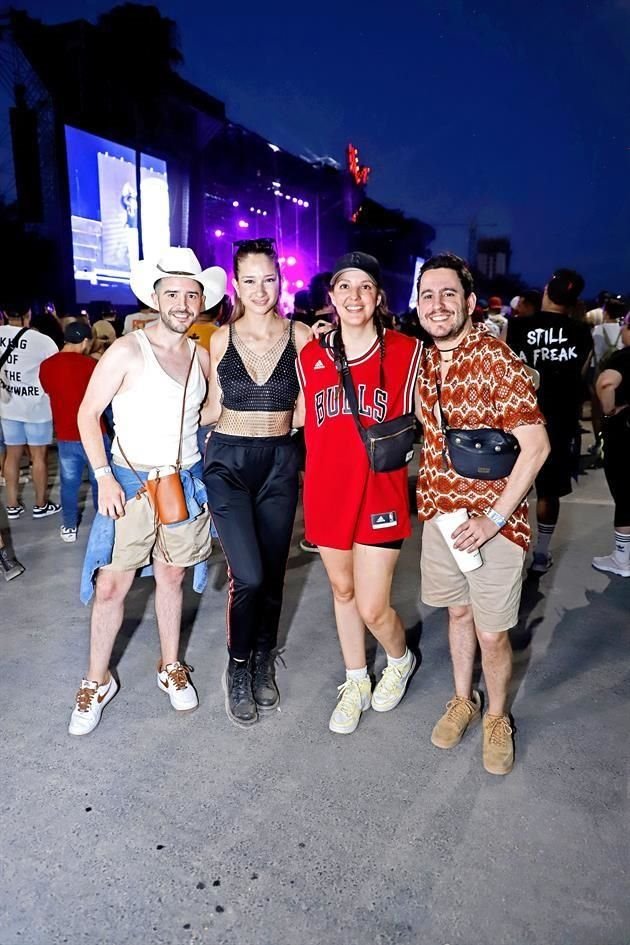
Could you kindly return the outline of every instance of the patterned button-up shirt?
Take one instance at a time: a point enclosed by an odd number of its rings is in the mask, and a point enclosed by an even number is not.
[[[544,420],[537,404],[536,394],[528,374],[522,363],[503,342],[481,329],[473,327],[454,351],[446,379],[441,382],[440,397],[443,411],[449,427],[466,429],[499,428],[509,432],[522,425],[543,424]],[[465,506],[472,515],[480,514],[495,503],[503,491],[507,480],[480,480],[461,477],[443,457],[444,440],[437,410],[437,386],[440,376],[440,356],[437,347],[424,348],[418,379],[421,420],[424,431],[424,443],[417,486],[418,515],[421,520],[431,519],[437,512],[446,513]],[[527,503],[524,499],[501,530],[503,535],[525,549],[529,547],[530,531],[527,514]]]

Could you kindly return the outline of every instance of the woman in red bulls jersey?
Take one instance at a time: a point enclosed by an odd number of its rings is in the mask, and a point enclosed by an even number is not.
[[[284,579],[298,495],[299,448],[290,433],[299,386],[295,368],[296,356],[312,334],[306,325],[279,317],[277,308],[280,291],[280,270],[273,239],[249,239],[236,244],[233,285],[237,296],[232,321],[213,334],[210,343],[210,370],[208,398],[202,414],[202,423],[218,421],[206,448],[204,474],[210,508],[228,566],[229,586],[227,609],[228,664],[224,678],[226,712],[231,721],[240,726],[256,724],[260,712],[276,709],[280,698],[275,680],[274,658],[283,594]]]
[[[332,588],[336,621],[347,676],[328,726],[334,733],[353,733],[368,706],[380,712],[392,710],[401,701],[415,666],[415,657],[407,648],[402,623],[390,603],[391,582],[403,541],[411,532],[406,468],[384,474],[371,471],[366,450],[345,399],[332,350],[313,340],[298,354],[298,370],[305,408],[305,435],[307,451],[304,486],[305,533],[307,540],[318,545]],[[420,350],[419,341],[384,328],[381,319],[386,309],[378,260],[356,251],[339,259],[334,268],[329,294],[338,318],[338,327],[325,338],[329,345],[345,351],[356,391],[362,423],[365,427],[412,411]],[[366,664],[365,629],[366,625],[387,653],[387,664],[373,694]],[[325,487],[334,482],[334,501]]]

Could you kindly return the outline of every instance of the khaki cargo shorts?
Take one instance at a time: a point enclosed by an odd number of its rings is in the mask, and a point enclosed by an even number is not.
[[[454,607],[472,604],[474,620],[478,631],[497,632],[509,630],[517,624],[522,585],[522,576],[525,551],[500,533],[483,545],[480,550],[484,564],[476,570],[466,573],[460,571],[434,519],[424,522],[421,551],[421,598],[424,603],[433,607]]]
[[[189,567],[207,559],[212,552],[212,541],[210,531],[210,513],[207,505],[194,520],[171,526],[160,526],[156,524],[153,511],[146,494],[139,498],[133,497],[126,502],[124,516],[115,521],[115,536],[111,564],[104,566],[103,570],[124,571],[136,570],[150,564],[153,558],[181,568]]]

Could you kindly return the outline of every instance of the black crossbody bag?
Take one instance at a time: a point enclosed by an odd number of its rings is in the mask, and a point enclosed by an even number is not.
[[[501,429],[495,428],[461,429],[449,427],[443,412],[440,397],[440,386],[439,379],[436,384],[437,390],[437,400],[444,443],[442,456],[446,467],[447,455],[454,470],[462,477],[483,480],[493,480],[505,478],[510,475],[520,451],[520,444],[514,435]]]
[[[332,351],[334,356],[336,368],[341,377],[344,391],[358,431],[366,449],[370,467],[375,472],[390,472],[404,468],[413,459],[415,435],[415,413],[408,413],[395,418],[365,427],[361,423],[357,398],[347,359],[333,339],[332,345],[325,342],[328,333],[320,337],[320,345]],[[380,368],[381,373],[380,386],[383,387],[382,362]]]

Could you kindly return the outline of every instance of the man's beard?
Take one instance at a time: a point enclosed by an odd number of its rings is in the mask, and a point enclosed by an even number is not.
[[[461,334],[470,318],[469,314],[466,310],[462,309],[455,316],[455,322],[451,330],[444,334],[434,334],[433,325],[428,317],[423,324],[423,320],[420,320],[421,326],[436,340],[445,341],[452,340]],[[440,326],[434,326],[439,329]]]
[[[170,312],[166,313],[161,313],[161,320],[167,329],[179,334],[185,334],[188,330],[190,326],[189,324],[179,322],[174,320],[174,315],[179,314],[186,314],[184,313],[173,313]]]

